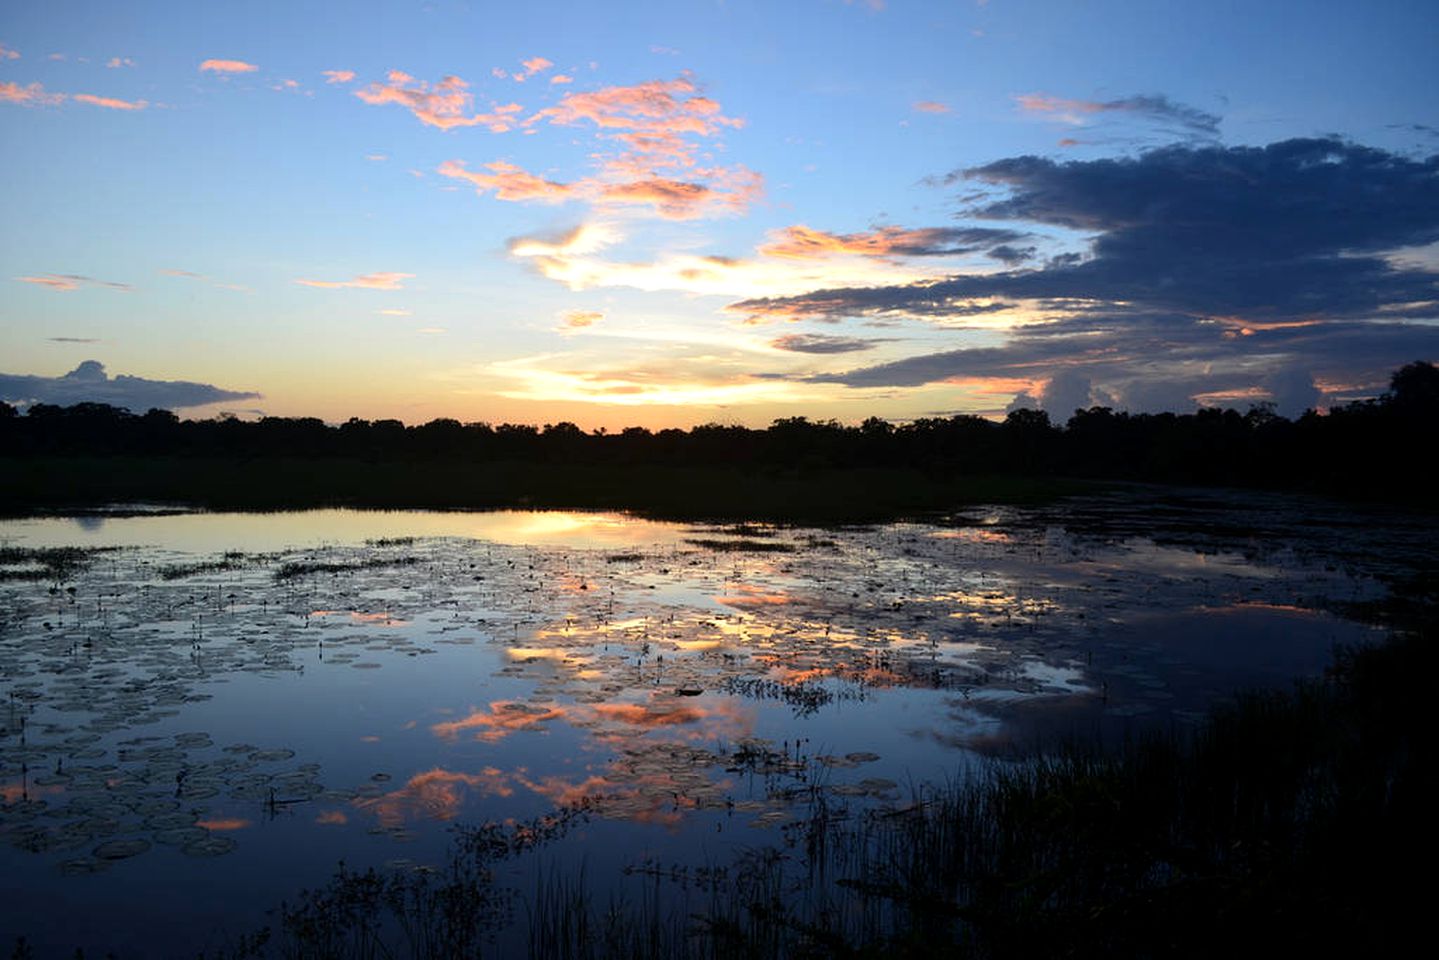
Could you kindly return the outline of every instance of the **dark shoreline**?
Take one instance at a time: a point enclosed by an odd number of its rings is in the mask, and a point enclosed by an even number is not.
[[[368,461],[336,459],[131,457],[0,457],[0,515],[93,510],[96,504],[153,504],[163,507],[239,510],[287,510],[332,507],[383,509],[554,509],[625,510],[656,518],[686,520],[718,519],[805,523],[880,522],[982,504],[1037,504],[1105,489],[1107,484],[1090,480],[998,475],[955,476],[904,468],[731,468],[711,466]]]

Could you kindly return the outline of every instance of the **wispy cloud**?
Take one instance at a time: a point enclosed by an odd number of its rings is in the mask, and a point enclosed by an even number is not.
[[[17,281],[39,285],[58,292],[71,292],[84,287],[99,287],[128,292],[133,289],[130,284],[101,280],[82,275],[64,274],[43,274],[39,275],[15,277]]]
[[[873,349],[885,341],[878,339],[870,339],[814,334],[789,334],[772,339],[769,344],[776,349],[791,352],[814,354],[832,354],[865,351]]]
[[[46,92],[41,83],[35,82],[25,86],[9,81],[0,83],[0,102],[14,103],[24,106],[50,106],[59,104],[65,100],[65,94]]]
[[[811,259],[839,255],[852,255],[880,258],[938,256],[948,256],[972,252],[986,246],[1009,242],[1022,238],[1024,234],[1013,230],[985,228],[903,228],[896,226],[884,226],[868,232],[837,234],[815,229],[801,224],[771,232],[768,242],[757,249],[760,255],[794,259]]]
[[[213,72],[223,74],[251,73],[260,69],[257,65],[240,60],[226,59],[206,59],[199,66],[198,71],[203,72]]]
[[[341,84],[348,83],[354,80],[356,76],[355,72],[351,70],[324,70],[321,74],[326,77],[326,84]]]
[[[0,42],[0,60],[13,60],[20,59],[21,55],[20,53]]]
[[[509,201],[538,201],[548,203],[559,203],[573,198],[576,193],[576,186],[546,179],[527,172],[509,162],[497,161],[483,165],[487,172],[468,170],[462,162],[453,160],[442,163],[436,172],[445,177],[464,180],[474,185],[479,193],[493,192],[497,199]]]
[[[549,82],[553,85],[559,85],[570,84],[574,82],[574,77],[567,74],[556,74],[550,78]]]
[[[143,110],[150,104],[145,100],[128,101],[121,99],[101,96],[84,93],[71,95],[74,101],[104,108],[126,111],[134,111]]]
[[[951,108],[946,104],[942,102],[930,100],[925,100],[912,103],[912,109],[918,112],[934,114],[945,114],[951,112]]]
[[[105,65],[108,69],[131,68],[136,65],[134,59],[127,57],[118,57],[112,57]]]
[[[1135,116],[1178,128],[1192,135],[1208,138],[1217,137],[1221,118],[1217,115],[1175,102],[1162,95],[1140,95],[1106,101],[1091,101],[1062,98],[1040,93],[1016,95],[1014,98],[1021,110],[1028,113],[1044,114],[1072,125],[1083,125],[1086,117],[1102,114],[1115,114]]]
[[[403,289],[403,281],[412,278],[415,274],[398,272],[378,272],[356,276],[351,280],[337,281],[306,279],[295,279],[295,283],[311,287],[333,289],[347,288],[391,291]]]
[[[91,344],[101,342],[98,338],[85,338],[60,336],[58,337],[50,337],[46,338],[48,342],[79,344]]]
[[[222,281],[206,275],[187,270],[170,268],[160,270],[159,273],[166,276],[192,280],[205,283],[220,289],[238,292],[251,292],[249,288],[244,285]]]
[[[457,76],[446,76],[433,85],[417,79],[401,71],[389,71],[385,82],[377,82],[355,92],[355,96],[370,105],[397,104],[406,108],[424,124],[444,130],[460,127],[483,126],[496,133],[506,132],[516,125],[515,115],[523,109],[517,104],[494,105],[489,112],[472,113],[474,99],[467,82]]]

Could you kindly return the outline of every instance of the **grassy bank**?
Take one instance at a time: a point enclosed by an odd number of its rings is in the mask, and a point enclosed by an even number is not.
[[[532,958],[646,958],[945,957],[1151,957],[1237,955],[1379,956],[1395,951],[1424,923],[1436,829],[1432,820],[1433,742],[1426,703],[1437,660],[1432,629],[1340,656],[1327,677],[1283,693],[1244,696],[1216,712],[1197,732],[1157,734],[1107,753],[1079,747],[992,767],[985,775],[921,792],[899,809],[860,815],[815,792],[806,819],[785,832],[783,844],[704,872],[650,863],[639,866],[654,892],[632,900],[614,899],[612,880],[551,875],[529,891],[506,891],[493,882],[495,863],[567,830],[584,810],[569,810],[538,824],[462,831],[448,865],[434,874],[341,873],[281,909],[271,930],[224,956],[391,957],[512,956],[516,948],[486,939],[498,921],[517,915]]]
[[[737,518],[791,522],[835,522],[880,520],[979,503],[1034,503],[1098,488],[1094,483],[1030,477],[936,475],[910,468],[760,468],[746,469],[695,466],[602,464],[542,464],[522,462],[415,462],[330,459],[212,459],[117,457],[0,457],[0,512],[93,507],[97,503],[161,502],[217,509],[291,509],[311,507],[623,509],[672,518]]]

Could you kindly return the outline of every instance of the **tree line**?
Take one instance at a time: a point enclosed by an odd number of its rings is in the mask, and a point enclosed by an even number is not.
[[[901,467],[942,474],[1054,476],[1425,495],[1433,485],[1422,466],[1439,424],[1439,368],[1422,360],[1396,370],[1384,395],[1289,420],[1261,403],[1246,412],[1209,407],[1190,414],[1133,414],[1099,406],[1077,411],[1061,426],[1041,410],[1017,409],[1000,422],[964,415],[894,424],[874,416],[855,426],[795,416],[776,420],[765,429],[709,423],[688,429],[585,431],[569,421],[542,426],[460,422],[446,417],[410,427],[396,420],[351,420],[332,426],[316,418],[267,417],[247,422],[229,415],[192,421],[158,408],[139,414],[105,404],[31,405],[24,412],[0,402],[0,455],[16,457],[99,456],[386,461],[513,462],[553,464],[722,466],[770,470]]]

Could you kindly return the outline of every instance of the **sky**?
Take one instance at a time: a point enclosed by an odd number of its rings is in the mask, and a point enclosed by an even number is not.
[[[1058,421],[1094,404],[1139,412],[1272,403],[1285,416],[1380,393],[1397,367],[1439,354],[1439,3],[1417,2],[1075,2],[1003,0],[713,0],[605,3],[371,2],[8,2],[0,9],[0,398],[15,404],[92,400],[186,414],[579,424],[583,429],[768,423],[778,417],[897,421],[1040,406]]]

